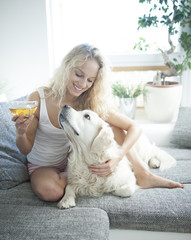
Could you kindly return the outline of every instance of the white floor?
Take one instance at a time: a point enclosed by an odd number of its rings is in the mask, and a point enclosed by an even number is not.
[[[191,233],[178,233],[160,232],[143,231],[129,230],[125,230],[111,229],[110,232],[110,240],[191,240]]]

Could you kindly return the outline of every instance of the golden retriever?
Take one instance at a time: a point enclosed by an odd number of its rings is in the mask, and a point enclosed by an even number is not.
[[[99,196],[105,193],[111,193],[118,196],[125,197],[129,197],[139,188],[136,182],[135,175],[127,158],[125,157],[121,160],[113,172],[108,177],[100,177],[90,171],[88,167],[93,164],[100,164],[117,155],[120,147],[119,146],[114,139],[113,131],[106,122],[105,122],[94,112],[89,110],[77,111],[67,105],[65,105],[60,112],[59,119],[60,126],[63,128],[71,142],[70,153],[68,159],[68,165],[67,170],[68,178],[64,196],[58,204],[58,208],[69,208],[75,206],[75,199],[77,195],[82,196]],[[150,143],[146,136],[142,135],[134,146],[136,151],[145,163],[151,167],[155,168],[158,167],[165,169],[175,165],[176,161],[167,153]]]

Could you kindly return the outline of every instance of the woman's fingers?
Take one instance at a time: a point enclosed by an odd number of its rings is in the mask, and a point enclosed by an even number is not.
[[[16,129],[17,129],[18,134],[24,134],[28,126],[34,117],[34,115],[33,115],[29,118],[27,118],[23,115],[22,115],[18,117],[14,116],[13,117],[12,119],[14,120]]]
[[[89,170],[93,173],[103,177],[103,176],[107,176],[112,173],[113,170],[112,169],[110,162],[110,160],[109,160],[104,163],[102,163],[98,165],[91,165],[89,168]]]

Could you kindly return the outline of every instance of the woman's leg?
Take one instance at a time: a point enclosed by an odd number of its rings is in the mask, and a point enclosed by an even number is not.
[[[47,201],[57,201],[63,196],[65,187],[67,182],[66,176],[64,176],[64,173],[53,167],[40,167],[35,170],[30,176],[31,185],[34,192],[40,199]]]
[[[145,188],[163,187],[170,188],[174,188],[178,187],[182,188],[185,187],[181,184],[177,182],[175,182],[165,178],[163,178],[152,173],[145,167],[143,162],[142,161],[136,153],[133,148],[127,153],[127,157],[130,162],[131,162],[133,170],[135,174],[137,180],[137,184],[141,187],[147,189]],[[125,138],[125,134],[124,131],[118,128],[112,127],[115,136],[115,140],[118,142],[121,146]]]
[[[137,184],[143,188],[165,187],[168,188],[184,187],[183,185],[177,182],[175,182],[165,178],[163,178],[152,173],[147,169],[145,167],[142,161],[133,149],[132,149],[128,152],[127,157],[131,163],[137,180]]]

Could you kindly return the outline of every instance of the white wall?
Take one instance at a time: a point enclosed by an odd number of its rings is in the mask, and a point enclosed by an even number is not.
[[[4,82],[6,86],[5,90],[9,100],[10,99],[24,95],[30,92],[49,78],[48,42],[47,37],[46,14],[46,7],[45,0],[0,0],[0,82]]]
[[[191,70],[186,70],[188,71],[183,72],[181,79],[182,79],[183,90],[182,97],[182,101],[181,105],[184,107],[188,107],[187,106],[191,107]]]

